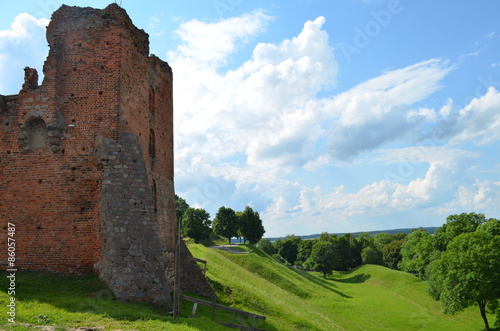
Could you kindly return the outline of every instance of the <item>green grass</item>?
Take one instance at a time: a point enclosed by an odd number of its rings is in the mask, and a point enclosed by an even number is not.
[[[259,321],[258,327],[270,330],[475,330],[483,330],[483,324],[476,307],[456,315],[443,315],[439,302],[434,301],[426,292],[426,283],[409,274],[367,264],[350,272],[336,273],[325,279],[318,273],[291,269],[275,261],[266,254],[250,245],[242,245],[239,249],[252,254],[235,254],[191,243],[189,248],[195,257],[208,261],[207,277],[216,291],[222,304],[267,316],[266,322]],[[8,324],[6,314],[0,322],[0,330],[27,330],[25,324],[58,326],[57,330],[64,330],[71,327],[100,327],[106,330],[231,330],[211,321],[211,311],[209,307],[199,306],[195,318],[189,318],[193,304],[184,301],[181,321],[175,321],[161,308],[153,305],[116,301],[103,283],[95,276],[65,276],[34,272],[18,272],[16,282],[17,313],[16,320],[19,324],[14,326]],[[9,298],[7,293],[8,283],[5,273],[0,273],[0,306],[6,307]],[[231,318],[229,313],[217,311],[216,320],[229,322]],[[490,325],[494,325],[494,317],[490,315]],[[246,324],[251,325],[247,318]]]
[[[16,327],[7,321],[6,307],[0,322],[0,330],[33,330],[23,325],[27,324],[38,325],[50,325],[59,326],[58,330],[77,327],[100,327],[106,330],[208,330],[227,330],[227,328],[211,321],[210,315],[200,315],[200,318],[182,318],[178,321],[174,321],[171,316],[167,314],[165,310],[157,306],[132,302],[120,302],[115,300],[105,284],[94,275],[86,276],[66,276],[35,272],[16,272]],[[0,272],[0,306],[5,308],[10,297],[7,293],[8,283],[5,272]],[[189,316],[188,307],[183,312],[183,316]]]
[[[266,254],[252,246],[246,246],[255,253],[245,255],[229,253],[199,245],[191,244],[189,247],[194,256],[208,261],[207,268],[207,276],[217,291],[218,296],[225,304],[267,316],[265,327],[270,330],[452,330],[483,330],[483,322],[476,307],[455,315],[444,315],[440,303],[433,300],[426,292],[426,283],[409,274],[373,265],[366,265],[350,272],[336,273],[325,279],[318,273],[291,269],[276,262]],[[490,325],[494,325],[494,317],[490,315]]]

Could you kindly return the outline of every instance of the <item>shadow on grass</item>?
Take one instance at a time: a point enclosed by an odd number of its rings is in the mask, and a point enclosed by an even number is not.
[[[371,277],[370,275],[366,274],[359,274],[349,278],[333,279],[331,279],[337,282],[346,283],[356,284],[363,283]]]
[[[130,322],[137,321],[149,321],[166,322],[174,324],[188,324],[195,328],[200,328],[196,323],[188,320],[175,321],[167,312],[166,307],[144,303],[118,301],[103,281],[95,275],[86,275],[80,276],[55,274],[43,272],[19,271],[16,275],[16,301],[32,304],[48,304],[64,311],[62,315],[58,313],[58,319],[62,319],[67,322],[71,322],[73,318],[80,319],[82,317],[73,317],[70,313],[86,313],[95,315],[99,318],[108,318],[120,321]],[[0,291],[5,295],[9,286],[6,272],[0,271]],[[41,324],[47,324],[42,321],[38,321],[35,315],[22,322]],[[52,319],[49,313],[47,319]]]
[[[315,284],[335,293],[340,296],[346,298],[353,298],[336,289],[336,285],[327,280],[312,275],[305,271],[293,268],[288,268],[298,275]],[[268,254],[264,252],[258,248],[254,245],[249,244],[245,245],[249,248],[251,252],[262,258],[265,258],[276,262],[276,260]]]
[[[293,268],[288,268],[298,275],[313,283],[337,294],[342,297],[347,298],[353,298],[339,291],[335,287],[335,285],[328,281],[314,276],[305,271]],[[253,245],[249,245],[249,247],[253,253],[260,257],[265,258],[275,261],[277,261],[269,255]]]
[[[301,276],[310,282],[311,282],[326,289],[335,293],[342,297],[347,298],[353,298],[337,290],[335,285],[327,280],[320,278],[314,276],[305,271],[295,269],[291,268],[292,271]]]

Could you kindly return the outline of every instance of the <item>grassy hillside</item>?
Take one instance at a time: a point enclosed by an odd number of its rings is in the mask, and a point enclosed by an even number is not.
[[[277,263],[264,253],[250,246],[251,254],[234,254],[199,245],[191,244],[189,248],[195,256],[208,261],[207,275],[225,304],[267,316],[265,328],[272,330],[452,330],[481,330],[483,326],[477,307],[456,315],[444,315],[439,304],[426,294],[426,283],[409,274],[373,265],[366,265],[347,273],[335,273],[326,280],[318,273],[312,273],[291,269]]]
[[[249,254],[235,254],[190,243],[189,248],[195,256],[208,261],[207,275],[224,304],[267,316],[267,320],[258,324],[261,328],[272,330],[482,330],[482,322],[476,308],[454,316],[442,315],[439,303],[432,300],[425,292],[426,283],[413,276],[378,266],[366,265],[348,273],[335,273],[325,281],[319,273],[311,273],[290,269],[276,262],[267,255],[252,246],[241,246],[240,250],[253,252]],[[18,325],[14,327],[8,323],[6,313],[0,322],[0,330],[33,330],[25,324],[58,326],[52,330],[66,330],[71,327],[83,326],[109,330],[231,330],[211,321],[211,309],[199,305],[196,318],[189,318],[193,303],[183,303],[183,319],[175,321],[161,309],[152,305],[118,302],[96,276],[77,277],[27,272],[18,272],[16,282],[17,318]],[[6,307],[9,298],[7,294],[8,282],[5,273],[0,273],[0,305]],[[220,312],[216,315],[218,320],[230,321],[231,317]]]
[[[156,306],[131,302],[127,303],[116,301],[104,283],[94,275],[88,276],[65,276],[36,272],[17,272],[16,277],[16,324],[13,325],[7,321],[7,304],[10,297],[7,293],[9,285],[5,272],[0,272],[0,306],[4,307],[0,321],[0,330],[33,330],[29,325],[57,326],[49,330],[65,330],[78,327],[91,327],[97,330],[179,330],[185,331],[206,330],[228,330],[206,317],[193,319],[187,318],[176,321],[162,309]]]

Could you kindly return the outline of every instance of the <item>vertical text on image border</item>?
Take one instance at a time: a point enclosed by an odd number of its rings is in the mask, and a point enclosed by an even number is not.
[[[7,262],[7,277],[9,281],[9,287],[7,292],[10,297],[7,306],[7,315],[9,315],[8,321],[11,323],[15,323],[16,313],[16,273],[17,271],[15,261],[16,263],[16,242],[15,238],[16,228],[15,223],[7,222],[7,248],[8,254]]]

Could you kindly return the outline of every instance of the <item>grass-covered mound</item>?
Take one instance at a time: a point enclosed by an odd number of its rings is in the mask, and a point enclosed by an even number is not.
[[[483,324],[477,309],[470,309],[457,315],[444,315],[439,304],[426,294],[426,283],[409,274],[373,265],[366,265],[347,273],[336,273],[325,279],[318,273],[291,269],[277,262],[261,251],[252,246],[240,246],[238,250],[252,252],[248,254],[236,254],[191,243],[189,248],[195,257],[209,261],[206,274],[224,305],[267,316],[266,322],[259,321],[258,327],[271,330],[482,330]],[[16,321],[20,324],[47,325],[57,326],[56,330],[85,326],[109,330],[232,330],[211,321],[211,309],[199,305],[195,318],[190,318],[192,303],[184,302],[181,321],[175,321],[161,308],[151,305],[116,301],[105,285],[95,276],[64,276],[34,272],[18,272],[16,280]],[[0,304],[5,310],[0,326],[0,330],[33,330],[22,325],[12,326],[7,322],[8,280],[5,273],[0,273]],[[218,312],[215,319],[230,321],[230,317]]]
[[[253,254],[234,254],[192,243],[189,247],[194,256],[208,261],[207,276],[217,291],[218,296],[225,304],[267,316],[266,327],[271,330],[452,330],[482,330],[483,323],[477,309],[471,309],[456,315],[444,315],[440,303],[433,300],[426,292],[426,283],[412,275],[375,265],[366,265],[349,272],[333,274],[325,280],[320,273],[291,269],[275,261],[266,254],[252,246],[246,246]]]

